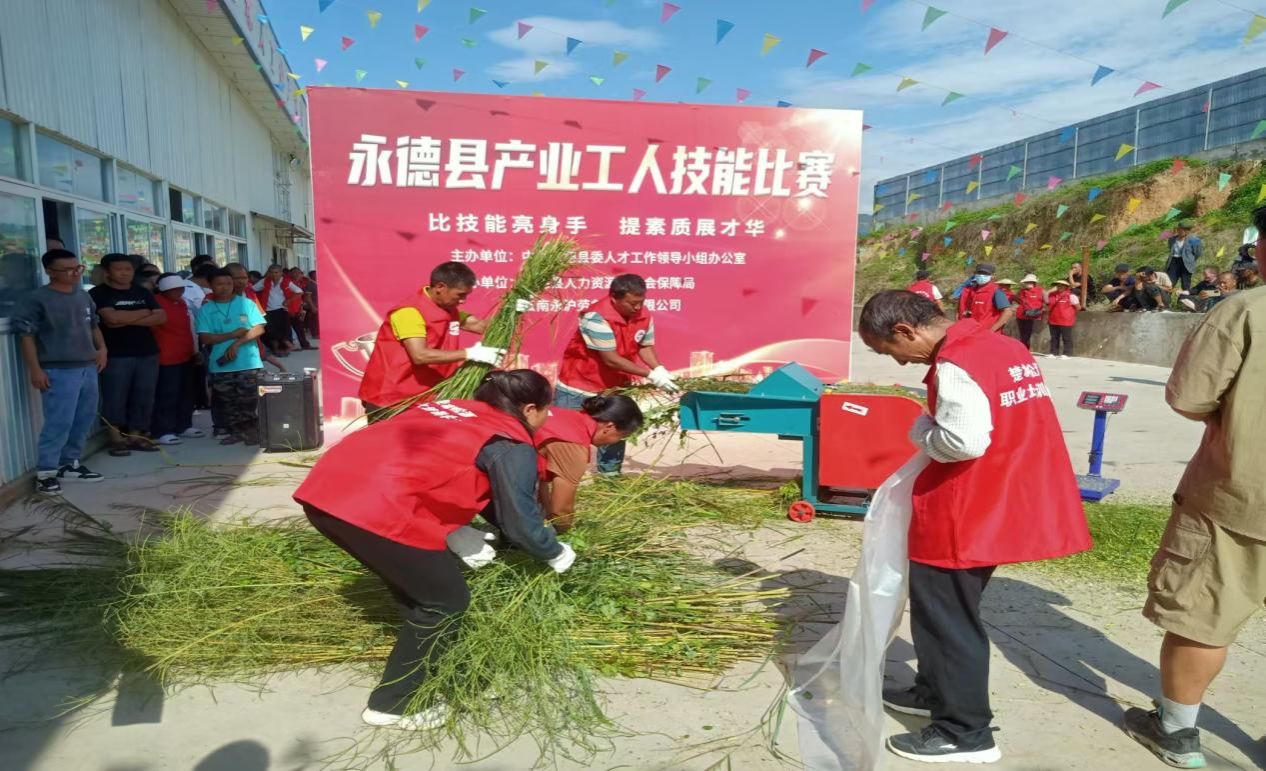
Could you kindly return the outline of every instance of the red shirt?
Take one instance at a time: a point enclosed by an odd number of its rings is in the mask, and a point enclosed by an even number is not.
[[[193,356],[195,352],[190,312],[188,306],[183,300],[171,301],[160,293],[156,293],[155,297],[160,307],[166,314],[166,321],[162,325],[151,327],[159,348],[159,364],[165,366],[187,363]]]

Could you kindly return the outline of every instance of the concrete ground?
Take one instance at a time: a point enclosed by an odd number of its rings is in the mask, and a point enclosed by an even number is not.
[[[127,682],[88,708],[52,717],[95,674],[56,659],[7,675],[0,705],[0,769],[127,771],[182,769],[245,771],[388,767],[382,762],[339,755],[355,741],[366,751],[376,743],[374,733],[361,728],[358,717],[370,679],[350,671],[301,672],[256,684],[231,684],[163,693],[147,683]],[[1138,615],[1145,587],[1111,587],[1063,578],[1026,568],[1000,569],[986,596],[984,614],[994,644],[991,682],[1004,769],[1164,768],[1116,727],[1128,705],[1146,706],[1156,691],[1158,631]],[[794,715],[770,716],[784,681],[778,667],[751,664],[720,677],[711,691],[646,680],[609,680],[603,684],[608,714],[627,730],[594,758],[553,763],[559,768],[703,769],[708,768],[795,768],[798,751]],[[260,455],[240,446],[222,448],[208,440],[194,440],[161,454],[93,458],[90,464],[110,477],[97,485],[66,486],[66,499],[127,529],[135,522],[135,508],[187,505],[216,520],[295,515],[289,494],[303,473],[288,455]],[[1084,359],[1042,360],[1076,466],[1083,471],[1092,417],[1071,406],[1083,388],[1128,393],[1127,411],[1110,422],[1105,473],[1123,479],[1122,498],[1166,500],[1199,438],[1199,427],[1170,413],[1163,403],[1166,369]],[[742,535],[745,558],[811,597],[780,611],[798,619],[812,608],[838,612],[860,548],[861,527],[856,521],[821,518],[805,526],[786,523]],[[1266,675],[1266,625],[1260,617],[1245,632],[1201,713],[1206,748],[1212,768],[1266,768],[1266,713],[1261,710],[1261,683]],[[779,481],[798,474],[799,446],[764,436],[729,436],[650,443],[634,451],[630,465],[653,465],[659,472]],[[866,351],[854,353],[854,380],[919,386],[923,368],[901,368]],[[535,747],[525,740],[468,766],[473,769],[523,769],[534,765]],[[897,681],[912,677],[908,626],[889,651],[889,675]],[[399,757],[396,769],[455,768],[452,746],[440,752]],[[0,536],[29,523],[48,523],[28,502],[0,514]],[[824,627],[805,623],[790,644],[790,654],[804,649]],[[29,556],[0,541],[0,565],[21,565]],[[1018,457],[1015,474],[1043,459]],[[889,769],[922,767],[891,757]],[[288,360],[296,366],[315,365],[298,354]],[[904,730],[900,721],[889,718],[890,730]],[[772,736],[780,758],[767,747]]]

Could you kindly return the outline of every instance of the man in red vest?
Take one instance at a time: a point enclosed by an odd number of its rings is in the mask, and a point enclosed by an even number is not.
[[[1015,310],[1003,289],[993,279],[995,265],[988,263],[979,264],[971,282],[963,291],[959,299],[959,318],[970,317],[983,326],[995,332],[1002,330],[1009,321],[1015,317]]]
[[[635,274],[621,274],[612,280],[608,296],[580,314],[579,328],[564,351],[553,404],[570,409],[580,409],[587,398],[607,390],[631,385],[636,377],[644,377],[663,390],[670,392],[679,390],[670,373],[661,365],[654,350],[655,330],[651,314],[645,310],[646,282]],[[598,469],[601,474],[619,474],[625,451],[625,441],[598,448]]]
[[[980,599],[997,565],[1057,558],[1086,550],[1092,545],[1074,473],[1046,382],[1028,350],[1014,338],[996,334],[972,320],[946,320],[937,304],[906,291],[879,292],[865,304],[858,327],[865,345],[902,363],[927,364],[928,413],[915,422],[909,438],[931,461],[915,481],[908,541],[911,630],[919,671],[913,689],[884,691],[885,705],[899,712],[931,717],[931,723],[920,732],[889,737],[888,748],[902,757],[927,762],[994,762],[1002,756],[992,738],[988,680],[989,640],[979,614]],[[1022,453],[1045,459],[1023,475],[1014,474],[1014,458]]]
[[[505,357],[506,350],[477,343],[464,349],[458,344],[461,331],[482,335],[489,321],[459,310],[478,280],[470,267],[462,263],[450,261],[440,264],[431,272],[429,283],[411,298],[389,310],[379,329],[359,390],[359,397],[371,423],[383,416],[383,409],[403,400],[426,393],[452,374],[466,361],[476,361],[496,366]],[[517,310],[524,312],[532,307],[529,300],[517,300]]]
[[[940,290],[930,280],[931,271],[925,270],[920,270],[916,272],[915,281],[906,287],[906,290],[925,297],[930,300],[939,302],[942,298]]]

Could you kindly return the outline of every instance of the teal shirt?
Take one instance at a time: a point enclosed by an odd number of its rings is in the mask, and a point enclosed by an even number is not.
[[[198,311],[195,328],[196,333],[220,334],[264,324],[265,320],[256,303],[241,296],[235,296],[229,303],[219,303],[209,296]],[[210,372],[215,373],[232,372],[262,368],[262,360],[256,340],[240,345],[235,359],[223,365],[217,363],[235,340],[225,340],[212,346],[207,365]]]

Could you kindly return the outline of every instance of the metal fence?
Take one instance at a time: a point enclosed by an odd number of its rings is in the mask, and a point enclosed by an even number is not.
[[[940,208],[947,202],[955,205],[1048,186],[1051,177],[1067,180],[1112,172],[1165,157],[1189,154],[1249,141],[1258,123],[1266,118],[1266,67],[1058,129],[980,152],[981,161],[973,164],[971,155],[877,182],[874,189],[875,222],[882,222]],[[1122,145],[1131,145],[1134,149],[1117,159]]]

